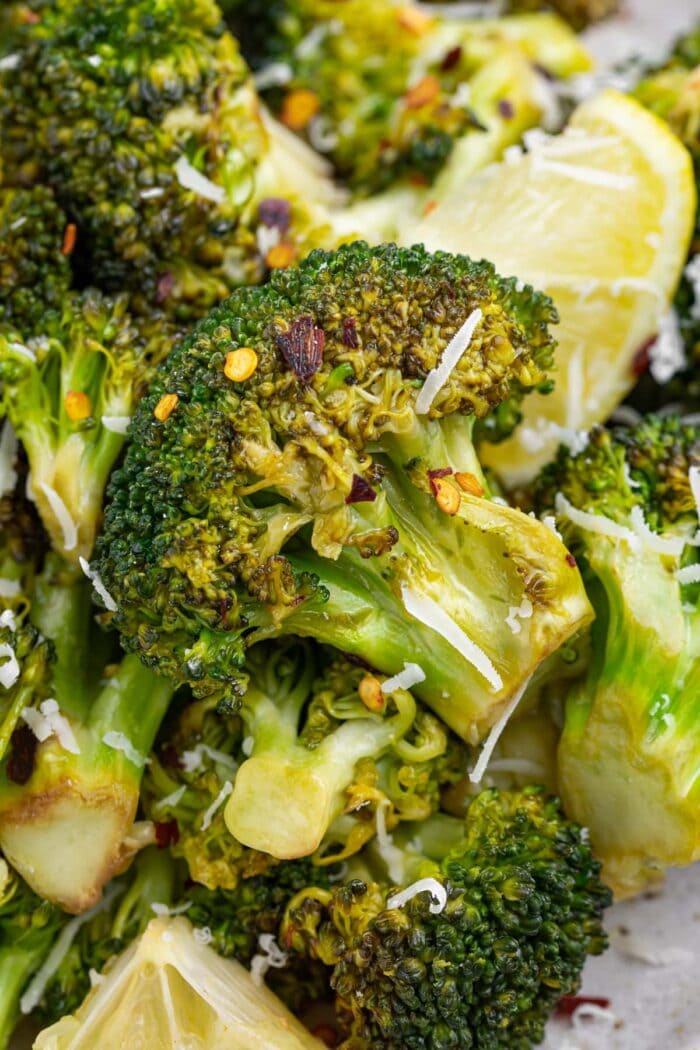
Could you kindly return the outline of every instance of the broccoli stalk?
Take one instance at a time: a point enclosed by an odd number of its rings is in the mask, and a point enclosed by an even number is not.
[[[8,753],[0,771],[0,845],[8,858],[38,894],[76,913],[95,903],[103,886],[143,843],[134,825],[144,762],[173,692],[171,684],[150,672],[136,657],[126,657],[103,678],[105,659],[104,642],[90,630],[90,594],[87,582],[50,557],[31,598],[32,626],[50,641],[56,660],[44,659],[38,675],[36,645],[27,660],[22,659],[23,650],[10,638],[8,643],[21,663],[15,688],[29,713],[23,717],[35,728],[41,743],[26,725],[16,726],[20,700],[11,706],[12,729]]]
[[[360,241],[332,253],[314,252],[298,268],[277,272],[265,288],[238,291],[173,350],[137,411],[125,464],[113,474],[97,566],[118,608],[113,618],[126,647],[205,697],[245,692],[244,655],[258,640],[283,634],[302,634],[363,657],[385,674],[398,673],[406,662],[418,662],[426,676],[415,692],[464,738],[476,743],[545,658],[591,617],[580,579],[563,545],[540,521],[491,501],[475,450],[475,419],[516,417],[522,395],[545,384],[553,349],[547,325],[557,319],[549,299],[497,276],[490,265],[421,249],[370,248]],[[425,404],[426,385],[457,333],[466,342],[455,366]],[[510,626],[513,609],[522,610],[520,630]]]
[[[347,1039],[341,1046],[380,1045],[390,1050],[429,1045],[488,1046],[494,1049],[530,1046],[542,1040],[545,1022],[560,996],[576,993],[586,956],[601,953],[606,943],[600,916],[611,900],[581,828],[563,818],[557,800],[547,799],[539,788],[515,792],[484,791],[471,802],[464,821],[439,815],[421,824],[405,847],[393,842],[391,880],[375,873],[383,866],[378,860],[352,865],[347,880],[326,890],[306,888],[290,902],[279,934],[282,947],[329,965],[338,1013]]]
[[[593,845],[604,863],[604,875],[619,897],[636,892],[669,866],[686,864],[700,857],[696,811],[700,788],[694,726],[697,720],[697,692],[700,679],[700,625],[695,547],[690,544],[699,522],[689,475],[700,465],[700,431],[675,419],[650,418],[630,430],[592,431],[587,449],[576,456],[562,449],[555,463],[545,470],[534,488],[538,509],[557,513],[559,527],[578,558],[597,617],[591,629],[591,656],[583,676],[568,688],[565,724],[559,748],[559,785],[568,813],[590,826]]]

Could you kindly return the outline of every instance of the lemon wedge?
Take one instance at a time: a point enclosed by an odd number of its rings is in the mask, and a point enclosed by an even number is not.
[[[235,961],[223,959],[197,937],[191,923],[180,917],[153,919],[141,937],[123,953],[87,997],[76,1013],[65,1017],[38,1035],[33,1050],[215,1050],[321,1050],[321,1045],[265,986],[256,984],[248,971]]]
[[[551,395],[532,394],[525,400],[523,425],[504,443],[483,449],[483,458],[509,487],[528,481],[553,454],[562,438],[606,419],[635,383],[635,355],[657,332],[667,313],[686,258],[695,216],[696,198],[690,156],[667,127],[634,100],[608,89],[577,108],[565,133],[552,138],[530,131],[527,151],[509,150],[505,160],[471,177],[438,202],[404,240],[423,242],[431,251],[440,249],[491,259],[500,273],[513,275],[550,293],[559,311],[556,389]]]

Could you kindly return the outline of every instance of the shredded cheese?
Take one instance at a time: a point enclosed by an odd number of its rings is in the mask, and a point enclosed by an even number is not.
[[[0,627],[5,628],[9,628],[10,632],[15,632],[17,628],[17,622],[14,613],[9,609],[5,609],[0,616]]]
[[[658,334],[655,341],[649,349],[650,372],[654,380],[662,385],[669,381],[674,375],[685,367],[686,361],[684,342],[681,334],[677,314],[672,308],[660,321]]]
[[[176,807],[187,790],[187,785],[182,785],[170,794],[158,800],[154,805],[154,809],[162,810]]]
[[[199,743],[193,749],[183,751],[180,757],[181,764],[184,771],[188,773],[192,773],[198,770],[202,764],[202,759],[205,755],[210,758],[212,762],[226,766],[232,770],[236,770],[236,763],[231,756],[204,743]]]
[[[293,77],[293,69],[288,63],[278,62],[274,62],[260,69],[254,76],[254,82],[257,89],[261,91],[277,86],[281,86],[289,82]]]
[[[115,416],[103,415],[101,418],[101,423],[108,431],[119,434],[126,434],[131,418],[130,416]]]
[[[507,705],[500,717],[491,729],[484,743],[477,762],[473,770],[469,772],[469,779],[471,783],[480,783],[487,768],[495,747],[507,724],[516,709],[530,682],[530,677],[528,677]]]
[[[495,692],[503,687],[502,678],[488,656],[434,600],[424,595],[419,595],[406,585],[402,584],[402,598],[406,611],[417,620],[435,631],[459,652],[486,680]]]
[[[55,699],[49,698],[39,705],[39,709],[26,707],[22,710],[21,717],[30,728],[39,742],[43,742],[54,735],[62,748],[73,754],[80,754],[80,750],[71,726],[66,717],[61,714],[58,704]]]
[[[191,907],[192,901],[186,901],[179,905],[171,907],[161,902],[151,902],[151,909],[156,916],[163,917],[174,916],[185,913]]]
[[[562,536],[557,527],[556,522],[556,517],[553,515],[546,515],[542,518],[542,522],[558,539],[562,540]]]
[[[101,599],[108,611],[113,612],[117,611],[117,604],[102,582],[97,570],[92,570],[87,559],[81,556],[79,559],[80,566],[84,574],[91,582],[95,591]]]
[[[16,53],[12,53],[4,56],[0,59],[0,72],[11,71],[15,69],[20,65],[21,59],[20,55]]]
[[[196,169],[185,156],[181,154],[175,166],[176,178],[182,187],[191,191],[203,198],[221,205],[225,201],[226,197],[224,188],[216,184]]]
[[[39,482],[38,486],[45,496],[63,534],[63,546],[65,551],[70,551],[76,548],[78,540],[78,530],[64,502],[56,490],[45,482]]]
[[[253,981],[258,985],[262,984],[268,969],[285,967],[288,957],[278,945],[274,936],[269,933],[259,934],[258,945],[261,951],[252,957],[250,967],[250,971]]]
[[[254,747],[254,738],[251,736],[246,736],[243,740],[241,744],[241,751],[246,757],[250,757],[253,751]]]
[[[206,927],[195,927],[193,931],[193,936],[198,943],[205,946],[211,944],[213,940],[213,936],[210,928],[205,926]]]
[[[562,492],[558,492],[555,498],[555,508],[559,516],[567,518],[578,527],[588,532],[626,541],[634,549],[638,549],[640,545],[639,537],[632,530],[613,521],[606,516],[579,510],[572,505]]]
[[[0,659],[6,658],[4,662],[0,665],[0,683],[5,689],[9,689],[16,683],[19,678],[20,672],[20,667],[13,647],[7,643],[0,643]]]
[[[618,1023],[618,1018],[610,1008],[602,1007],[595,1003],[590,1003],[584,1002],[579,1005],[574,1012],[571,1018],[571,1023],[575,1032],[580,1032],[586,1029],[586,1021],[602,1022],[608,1031],[612,1031]]]
[[[659,554],[674,557],[681,557],[686,541],[683,536],[661,536],[653,531],[646,522],[642,507],[636,504],[630,512],[630,518],[634,532],[640,539],[646,548]]]
[[[407,690],[420,683],[425,681],[426,676],[423,670],[418,664],[409,662],[404,662],[403,670],[392,677],[384,681],[381,686],[382,693],[390,693],[397,689],[402,689]]]
[[[29,1015],[41,1001],[48,983],[57,971],[66,957],[77,934],[82,926],[110,907],[116,896],[124,891],[124,886],[117,884],[109,887],[98,904],[91,909],[71,919],[62,930],[45,960],[36,972],[32,980],[20,999],[20,1010],[23,1015]]]
[[[531,601],[525,596],[519,606],[510,606],[505,622],[514,635],[520,634],[522,627],[521,620],[531,618],[533,613],[533,607]]]
[[[409,901],[421,893],[426,892],[430,893],[431,899],[429,910],[431,914],[439,914],[444,910],[447,904],[447,893],[444,887],[436,878],[428,877],[419,880],[388,899],[387,904],[388,909],[400,909]]]
[[[15,468],[18,446],[17,436],[10,422],[5,420],[0,437],[0,497],[14,490],[18,476]]]
[[[700,582],[700,563],[696,563],[684,567],[676,571],[674,575],[677,581],[682,585],[692,584]]]
[[[404,854],[393,842],[392,838],[386,827],[386,810],[392,805],[388,799],[382,799],[376,809],[376,827],[378,852],[387,869],[389,875],[394,883],[400,884],[404,878]]]
[[[146,756],[140,753],[133,745],[129,739],[124,733],[117,731],[109,731],[103,735],[102,742],[108,747],[112,749],[123,753],[128,760],[139,769],[143,767],[146,763]]]
[[[203,831],[207,830],[210,826],[215,815],[225,800],[233,792],[233,784],[228,780],[223,786],[219,793],[212,803],[207,809],[203,815],[201,829]]]
[[[0,577],[0,598],[9,599],[16,597],[20,592],[20,585],[18,581],[3,577]]]
[[[436,396],[448,380],[471,341],[475,330],[482,318],[482,312],[478,307],[470,315],[448,344],[443,352],[441,359],[438,365],[430,371],[415,401],[415,410],[417,414],[427,414],[431,407]]]

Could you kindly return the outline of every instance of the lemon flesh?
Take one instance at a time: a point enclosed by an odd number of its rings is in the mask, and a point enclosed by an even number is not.
[[[482,459],[511,487],[528,481],[552,457],[564,433],[579,430],[605,420],[635,383],[635,354],[654,336],[667,313],[686,258],[694,222],[696,199],[690,155],[665,125],[633,100],[609,89],[578,107],[563,135],[543,140],[470,178],[437,203],[418,226],[410,229],[410,242],[490,260],[503,275],[512,275],[550,293],[559,311],[556,389],[551,395],[532,394],[523,402],[524,421],[509,440],[483,449]]]
[[[75,1014],[65,1017],[38,1035],[33,1050],[215,1050],[321,1050],[321,1045],[265,986],[256,984],[248,971],[235,961],[223,959],[196,937],[192,925],[181,917],[153,919],[143,934],[116,961]]]

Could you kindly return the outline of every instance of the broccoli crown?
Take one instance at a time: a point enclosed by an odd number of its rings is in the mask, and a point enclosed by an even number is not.
[[[480,472],[471,441],[472,422],[500,403],[541,384],[551,363],[553,343],[546,326],[557,317],[549,299],[495,275],[492,265],[420,248],[370,247],[360,242],[331,253],[313,252],[298,269],[276,273],[265,288],[238,291],[173,350],[134,416],[126,460],[113,475],[98,552],[99,570],[119,609],[113,617],[126,645],[179,681],[188,680],[200,695],[241,688],[242,636],[256,628],[269,632],[291,627],[306,635],[302,621],[334,596],[329,574],[344,549],[370,572],[372,560],[384,571],[375,588],[412,577],[400,546],[412,543],[409,500],[426,508],[425,537],[451,520],[436,504],[431,469],[445,468],[451,456],[457,469]],[[423,416],[416,411],[416,395],[450,339],[477,310],[482,314],[466,350]],[[318,552],[320,559],[287,556],[286,542],[306,526],[296,543]],[[345,616],[372,592],[363,589],[344,604]],[[252,361],[255,370],[239,381],[239,360]],[[483,494],[482,483],[472,474],[472,485]],[[370,451],[386,447],[386,457]],[[439,427],[451,423],[449,436]]]
[[[415,873],[436,880],[445,896],[444,903],[428,887],[402,903],[394,902],[395,887],[353,879],[328,891],[301,891],[289,906],[281,934],[282,944],[321,959],[333,969],[331,980],[339,1013],[349,1034],[345,1046],[415,1048],[479,1047],[488,1050],[525,1050],[542,1039],[546,1020],[560,996],[576,992],[586,956],[603,951],[606,941],[600,918],[611,897],[599,880],[599,868],[581,828],[565,819],[556,800],[545,797],[540,789],[529,788],[519,792],[484,791],[471,802],[457,841],[440,861],[408,858]]]
[[[64,249],[67,226],[66,217],[56,203],[51,190],[39,186],[29,189],[0,189],[0,324],[26,338],[37,334],[46,322],[46,316],[60,312],[71,282],[71,273],[68,254]]]
[[[141,2],[59,0],[23,27],[16,51],[19,65],[2,75],[3,101],[0,110],[5,181],[22,185],[45,179],[78,228],[78,254],[89,279],[114,292],[130,284],[147,304],[178,297],[200,309],[225,295],[227,283],[220,270],[225,254],[223,242],[233,231],[237,212],[250,194],[252,165],[261,134],[245,65],[212,0]],[[217,184],[209,199],[183,186],[174,169],[180,157]]]
[[[113,298],[90,289],[66,294],[55,314],[42,314],[40,333],[23,343],[11,335],[0,335],[0,406],[16,432],[28,456],[33,494],[54,547],[72,561],[91,555],[107,477],[123,445],[125,429],[134,406],[144,392],[153,367],[167,354],[178,328],[156,311],[140,318],[128,314],[126,295]]]

